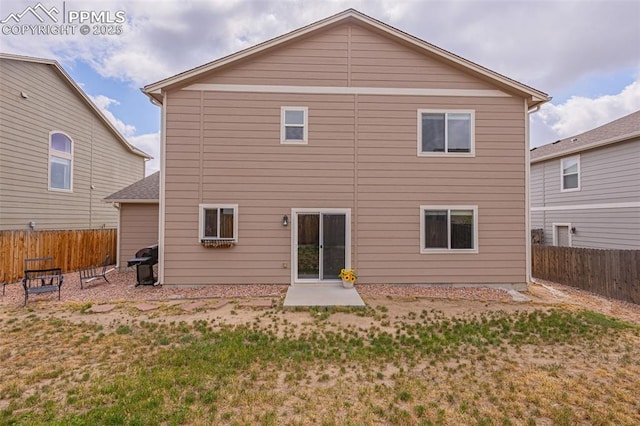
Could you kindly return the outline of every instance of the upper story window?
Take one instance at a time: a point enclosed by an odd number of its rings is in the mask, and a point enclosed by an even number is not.
[[[73,142],[69,136],[61,132],[54,131],[50,133],[49,150],[49,190],[72,191],[73,183]]]
[[[453,110],[449,111],[437,110],[418,110],[418,156],[441,156],[445,155],[456,156],[473,156],[475,153],[474,141],[475,137],[474,111],[468,110]]]
[[[308,107],[281,107],[281,143],[286,144],[307,144],[308,125],[307,122],[308,111]]]
[[[420,253],[440,252],[468,252],[477,253],[477,234],[478,229],[477,206],[421,206],[420,214],[421,240]]]
[[[200,219],[199,236],[200,240],[224,241],[237,242],[238,236],[238,223],[237,219],[238,213],[238,204],[200,204]]]
[[[569,157],[561,160],[561,191],[576,191],[580,190],[580,156],[578,155],[576,156]]]

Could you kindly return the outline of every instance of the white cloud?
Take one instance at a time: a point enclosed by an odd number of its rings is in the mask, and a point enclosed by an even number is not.
[[[601,96],[596,98],[572,97],[562,104],[547,103],[541,107],[540,111],[533,115],[532,126],[543,126],[551,130],[547,133],[548,139],[533,141],[533,146],[537,146],[582,133],[634,112],[640,109],[640,75],[636,81],[627,86],[619,94]]]
[[[133,145],[152,156],[154,158],[146,163],[146,174],[147,176],[159,170],[160,168],[160,132],[133,136],[128,139]]]
[[[135,126],[125,123],[121,120],[116,117],[108,108],[112,105],[119,105],[118,101],[103,95],[99,95],[95,96],[88,95],[89,97],[105,116],[116,128],[125,138],[132,136],[136,130]]]
[[[585,76],[610,72],[621,67],[637,67],[637,47],[640,42],[640,2],[620,0],[571,1],[549,2],[485,0],[481,1],[419,2],[408,0],[328,0],[319,2],[268,0],[226,0],[183,2],[167,1],[100,1],[74,0],[68,7],[89,10],[126,10],[127,21],[121,35],[103,36],[55,36],[55,42],[43,42],[42,36],[3,36],[3,51],[56,58],[65,63],[81,60],[91,65],[104,77],[120,79],[136,87],[140,87],[274,37],[351,7],[489,68],[550,93]],[[3,11],[18,11],[34,2],[28,0],[3,2]]]

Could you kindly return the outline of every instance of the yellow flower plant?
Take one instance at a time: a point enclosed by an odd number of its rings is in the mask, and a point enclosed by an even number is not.
[[[347,281],[353,283],[357,280],[357,275],[354,269],[342,269],[340,273],[339,277],[345,281]]]

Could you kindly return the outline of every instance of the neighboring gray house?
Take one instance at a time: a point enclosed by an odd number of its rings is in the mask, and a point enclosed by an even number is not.
[[[109,194],[144,177],[146,160],[151,157],[130,145],[56,61],[0,53],[0,190],[0,230],[67,230],[116,228],[119,211],[101,201]]]
[[[546,145],[531,150],[531,229],[544,229],[544,242],[548,245],[599,248],[606,249],[640,249],[640,111],[631,114],[587,132]]]
[[[105,198],[105,202],[111,203],[119,209],[118,228],[117,261],[117,265],[121,270],[126,268],[127,260],[132,258],[139,249],[158,242],[159,196],[159,171]]]

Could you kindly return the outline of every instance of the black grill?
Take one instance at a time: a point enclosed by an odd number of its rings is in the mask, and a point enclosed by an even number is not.
[[[137,273],[137,281],[136,286],[141,285],[155,285],[157,280],[154,275],[153,266],[158,263],[158,245],[156,244],[141,249],[137,251],[134,258],[128,260],[127,266],[130,267],[135,265]]]

